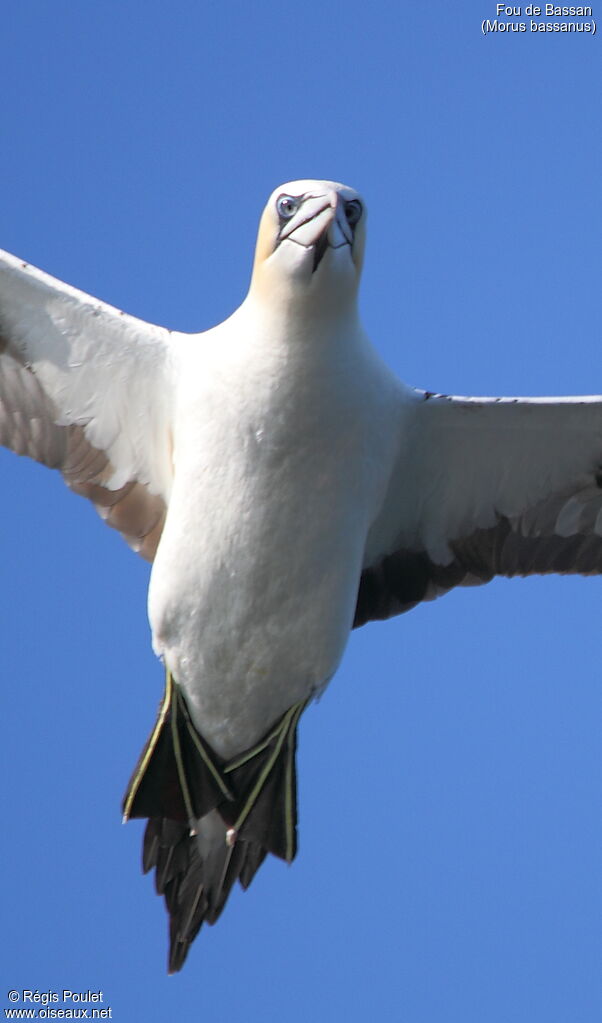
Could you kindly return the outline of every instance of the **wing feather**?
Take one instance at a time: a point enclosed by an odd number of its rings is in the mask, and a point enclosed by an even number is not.
[[[486,582],[497,574],[507,576],[551,573],[602,573],[602,397],[527,399],[460,398],[416,392],[407,400],[398,454],[384,504],[369,534],[354,625],[406,611],[423,600],[435,598],[455,586]]]
[[[53,468],[59,468],[71,490],[93,501],[106,523],[122,532],[129,543],[151,561],[161,534],[172,477],[170,422],[172,395],[170,332],[124,314],[5,253],[0,253],[0,444]]]

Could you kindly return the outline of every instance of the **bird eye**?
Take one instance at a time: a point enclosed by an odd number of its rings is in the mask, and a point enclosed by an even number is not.
[[[298,210],[300,203],[300,199],[284,194],[277,199],[276,207],[279,217],[283,220],[291,219]]]
[[[353,227],[357,224],[361,217],[362,213],[362,203],[358,200],[354,199],[346,202],[344,206],[345,215],[350,226]]]

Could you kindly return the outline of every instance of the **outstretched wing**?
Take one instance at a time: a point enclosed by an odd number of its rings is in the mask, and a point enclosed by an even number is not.
[[[602,398],[458,398],[415,391],[406,401],[398,455],[385,502],[369,534],[354,624],[392,616],[448,591],[452,586],[484,583],[497,574],[505,576],[552,573],[602,573]]]
[[[170,431],[171,383],[169,332],[125,314],[53,278],[6,253],[0,252],[0,443],[61,472],[72,490],[91,499],[107,523],[122,532],[133,548],[152,561],[161,533],[172,476]]]

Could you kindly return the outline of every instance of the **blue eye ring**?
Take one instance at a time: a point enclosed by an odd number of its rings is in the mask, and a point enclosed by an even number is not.
[[[345,202],[344,207],[345,216],[350,227],[355,227],[359,221],[362,215],[363,209],[361,202],[356,199]]]
[[[281,194],[276,201],[276,207],[279,218],[284,221],[289,220],[293,217],[299,208],[300,204],[300,199],[296,197],[285,194]]]

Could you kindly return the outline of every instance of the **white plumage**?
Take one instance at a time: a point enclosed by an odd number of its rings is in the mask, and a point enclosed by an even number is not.
[[[356,301],[363,255],[365,210],[357,192],[332,182],[300,181],[282,186],[271,195],[261,220],[252,283],[247,300],[227,321],[201,335],[183,335],[143,323],[50,278],[6,253],[0,257],[0,443],[62,471],[69,486],[94,501],[102,516],[153,564],[149,597],[153,646],[168,668],[167,701],[125,797],[125,815],[149,816],[144,864],[155,869],[171,915],[171,969],[179,969],[202,921],[214,922],[236,877],[246,886],[267,852],[294,857],[294,736],[299,713],[335,672],[352,625],[401,612],[458,584],[484,583],[496,573],[599,572],[602,567],[602,399],[477,399],[433,395],[403,386],[380,360],[359,322]]]

